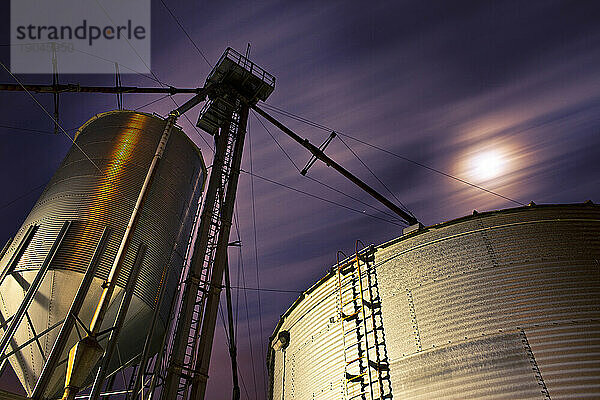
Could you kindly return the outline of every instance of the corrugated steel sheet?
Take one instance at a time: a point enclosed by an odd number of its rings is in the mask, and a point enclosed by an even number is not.
[[[306,398],[339,399],[344,393],[343,376],[343,371],[331,366],[340,366],[344,362],[343,353],[331,349],[340,350],[343,346],[341,328],[339,324],[338,307],[339,303],[337,283],[336,279],[329,279],[313,292],[305,294],[302,300],[294,311],[285,322],[285,330],[288,330],[293,338],[285,351],[277,351],[274,367],[276,371],[282,368],[281,363],[285,357],[285,372],[281,371],[272,377],[273,385],[273,399]]]
[[[114,111],[95,116],[78,131],[76,142],[78,146],[73,146],[38,200],[0,263],[3,269],[29,226],[37,223],[40,227],[16,267],[17,272],[2,285],[0,309],[5,318],[14,312],[29,282],[41,264],[65,220],[76,220],[51,264],[51,269],[30,309],[35,329],[38,333],[64,318],[104,227],[109,226],[112,231],[80,317],[85,323],[89,322],[99,296],[98,287],[108,274],[165,124],[164,120],[153,115],[127,111]],[[121,334],[119,349],[125,362],[141,349],[144,337],[139,335],[147,328],[160,286],[167,284],[167,299],[162,306],[158,333],[163,330],[168,317],[170,299],[174,294],[193,217],[205,178],[205,168],[200,151],[177,127],[172,133],[147,197],[117,284],[122,288],[132,267],[137,246],[143,242],[147,248],[128,317]],[[30,345],[21,352],[19,361],[13,356],[11,362],[29,394],[43,365],[42,356],[36,345]],[[17,345],[33,337],[25,323],[14,338]],[[118,288],[104,325],[109,323],[121,296]],[[48,354],[58,329],[44,337],[44,352]],[[87,159],[86,155],[92,159],[100,171]]]
[[[378,247],[375,254],[377,274],[394,399],[541,399],[556,398],[567,399],[600,398],[600,234],[600,206],[587,203],[574,205],[533,206],[478,214],[430,227],[397,239]],[[286,365],[281,366],[282,358],[272,348],[269,354],[272,374],[272,399],[343,399],[343,351],[340,338],[319,333],[335,312],[337,299],[335,274],[331,273],[301,297],[281,319],[274,336],[281,330],[290,331],[290,345],[285,351]],[[281,386],[283,373],[311,377],[313,382]],[[330,383],[331,390],[323,392],[324,380]]]

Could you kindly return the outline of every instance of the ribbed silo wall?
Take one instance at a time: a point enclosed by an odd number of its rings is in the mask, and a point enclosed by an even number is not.
[[[600,207],[589,203],[584,204],[536,206],[482,213],[426,228],[375,248],[374,268],[376,272],[390,373],[393,399],[567,399],[600,398]],[[272,338],[268,362],[271,371],[271,399],[345,399],[344,354],[338,311],[339,296],[336,273],[332,272],[302,295],[282,317]],[[290,331],[290,344],[285,350],[274,350],[273,346],[280,331]]]
[[[14,313],[65,221],[73,221],[29,310],[34,330],[38,334],[64,319],[105,226],[111,229],[110,235],[79,318],[88,325],[100,295],[102,281],[107,277],[165,125],[165,120],[153,115],[128,111],[112,111],[95,116],[79,129],[75,142],[21,227],[0,263],[3,270],[31,225],[39,226],[12,274],[5,279],[0,292],[0,311],[5,319]],[[205,178],[205,168],[200,152],[179,128],[174,128],[143,207],[121,272],[117,281],[118,286],[103,326],[108,329],[113,320],[138,247],[143,242],[147,247],[125,324],[120,335],[118,347],[122,361],[127,362],[141,350],[161,285],[166,285],[165,298],[160,307],[158,327],[154,339],[155,350],[168,320],[169,306],[176,288],[193,220]],[[38,346],[34,342],[9,359],[27,392],[31,393],[43,365],[43,358]],[[33,338],[32,329],[24,319],[17,331],[10,350]],[[58,332],[56,327],[40,340],[45,357],[50,351]],[[51,387],[57,390],[64,385],[64,363],[53,376]],[[72,332],[65,354],[77,340],[76,332]]]

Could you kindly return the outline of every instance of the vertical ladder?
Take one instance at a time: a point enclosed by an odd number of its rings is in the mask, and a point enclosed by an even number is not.
[[[378,400],[391,399],[392,395],[388,360],[381,311],[381,300],[378,290],[376,272],[374,265],[374,250],[372,246],[359,251],[358,246],[363,242],[357,241],[355,255],[340,262],[341,251],[337,255],[337,267],[339,298],[339,319],[342,331],[344,356],[344,377],[347,400]]]
[[[222,221],[221,214],[227,185],[229,181],[231,169],[231,163],[234,145],[237,135],[239,120],[239,113],[233,113],[231,117],[232,121],[226,138],[227,142],[222,167],[222,173],[220,183],[210,215],[210,224],[208,234],[208,242],[206,248],[200,280],[200,285],[197,295],[194,311],[192,318],[192,324],[187,338],[186,357],[184,363],[187,365],[195,365],[196,361],[197,347],[199,343],[199,337],[203,312],[206,299],[206,293],[208,292],[218,241],[219,233],[221,229]],[[180,380],[180,388],[178,391],[178,399],[182,399],[187,398],[187,394],[184,394],[187,390],[189,378]]]
[[[220,133],[217,137],[215,160],[211,173],[211,179],[201,215],[200,227],[195,245],[196,249],[194,257],[198,257],[198,262],[191,262],[196,265],[194,272],[191,268],[184,282],[182,300],[179,305],[176,315],[180,317],[175,322],[174,337],[167,363],[166,377],[162,384],[168,384],[168,389],[161,394],[161,398],[183,400],[188,399],[193,381],[198,372],[195,367],[198,361],[197,357],[204,310],[208,293],[210,289],[211,275],[215,261],[220,233],[223,227],[225,199],[227,190],[233,171],[232,166],[234,149],[238,140],[241,118],[239,110],[242,106],[239,100],[234,99],[235,103],[229,106],[234,110],[229,116],[227,126],[222,128]],[[194,299],[189,303],[184,300],[190,296]],[[210,194],[211,186],[215,192]],[[189,316],[188,320],[183,316]]]

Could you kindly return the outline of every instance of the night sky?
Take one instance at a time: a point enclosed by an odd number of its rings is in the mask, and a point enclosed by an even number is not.
[[[207,2],[164,0],[212,65],[229,45],[242,53],[251,42],[251,59],[277,77],[276,88],[267,103],[348,135],[335,138],[326,153],[393,201],[397,201],[348,149],[347,145],[426,226],[480,211],[512,207],[522,203],[568,203],[600,200],[600,4],[596,1],[548,1],[308,2]],[[254,288],[303,291],[326,273],[339,249],[352,254],[356,239],[376,245],[401,235],[403,224],[380,211],[382,206],[323,163],[316,163],[308,174],[314,181],[302,176],[254,116],[250,117],[242,169],[323,199],[318,199],[245,173],[241,174],[237,205],[242,246],[243,278],[237,249],[229,251],[233,285]],[[71,145],[63,134],[53,135],[51,119],[24,93],[0,93],[0,182],[0,241],[2,245],[19,227]],[[265,354],[268,335],[299,293],[263,291],[258,299],[256,291],[234,290],[234,302],[239,307],[237,331],[243,398],[265,398]],[[152,3],[152,69],[161,81],[174,86],[201,87],[211,68],[158,0]],[[94,114],[116,108],[115,95],[66,94],[61,96],[61,123],[65,129],[77,128]],[[220,319],[217,327],[207,399],[230,397],[230,366]],[[310,154],[265,121],[272,135],[300,168],[309,160]],[[302,136],[319,146],[330,132],[272,113]],[[61,75],[60,81],[113,86],[113,75]],[[213,153],[199,136],[213,140],[181,118],[178,122],[202,150],[208,166]],[[125,95],[125,108],[134,109],[161,96]],[[165,115],[175,106],[168,97],[141,110]],[[503,199],[418,165],[414,161],[501,194]],[[129,74],[122,76],[124,85],[156,86],[150,78]],[[1,44],[9,44],[9,12],[2,12]],[[51,83],[51,76],[20,75],[28,83]],[[48,110],[52,110],[52,95],[36,95]],[[0,60],[9,65],[9,47],[0,47]],[[15,83],[7,73],[1,72],[0,82]],[[319,184],[316,179],[356,199],[352,199]],[[197,120],[198,108],[187,113],[192,123]],[[190,96],[179,95],[174,98],[180,104]],[[387,153],[360,142],[382,147]],[[253,224],[252,184],[255,198]]]

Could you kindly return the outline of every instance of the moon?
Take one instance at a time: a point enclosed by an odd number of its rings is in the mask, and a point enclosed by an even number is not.
[[[473,177],[480,181],[487,181],[498,177],[504,173],[506,161],[502,154],[499,151],[493,150],[483,152],[473,155],[470,164]]]

